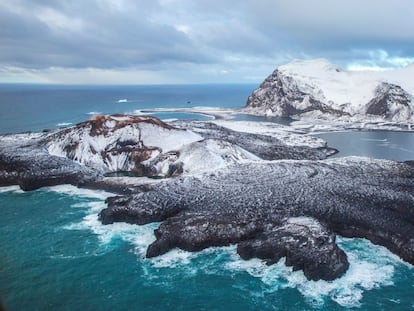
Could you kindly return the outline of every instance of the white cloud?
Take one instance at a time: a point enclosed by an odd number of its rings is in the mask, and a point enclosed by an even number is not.
[[[77,18],[67,16],[56,10],[51,8],[43,8],[36,13],[36,16],[43,22],[52,30],[76,31],[78,32],[83,30],[83,24],[81,20]]]
[[[408,57],[394,56],[390,55],[387,51],[380,49],[376,50],[368,51],[355,51],[355,55],[359,55],[359,58],[355,60],[348,63],[347,68],[351,70],[362,70],[381,71],[405,67],[413,63],[414,63],[414,57]]]
[[[187,25],[176,25],[175,27],[178,31],[183,32],[183,33],[188,35],[190,33],[191,29],[191,27]]]

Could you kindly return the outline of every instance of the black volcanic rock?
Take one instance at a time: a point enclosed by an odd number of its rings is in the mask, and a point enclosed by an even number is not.
[[[276,69],[273,73],[266,78],[260,85],[248,98],[246,104],[246,108],[251,108],[252,111],[260,112],[260,114],[267,114],[285,117],[298,115],[313,111],[316,111],[337,116],[349,116],[349,113],[342,110],[336,109],[318,99],[312,92],[306,93],[299,88],[294,78],[285,76]]]
[[[347,269],[349,265],[346,255],[335,243],[335,235],[314,219],[307,217],[301,217],[284,219],[280,222],[270,222],[263,219],[242,219],[236,215],[225,214],[218,217],[201,213],[199,214],[185,214],[175,217],[168,218],[155,232],[157,240],[148,247],[147,257],[153,257],[161,255],[176,247],[189,251],[199,251],[210,246],[225,246],[239,242],[237,250],[238,254],[244,259],[258,258],[263,259],[269,264],[277,263],[282,257],[286,257],[286,264],[297,270],[303,270],[307,278],[314,280],[332,280],[342,275]]]
[[[134,195],[121,205],[111,203],[100,215],[101,222],[110,223],[119,220],[140,224],[156,221],[165,221],[156,232],[157,240],[148,249],[148,257],[161,254],[175,247],[196,251],[207,247],[240,243],[239,252],[245,259],[256,256],[271,262],[276,261],[282,254],[290,258],[288,262],[296,268],[304,270],[308,278],[329,280],[337,277],[345,271],[347,264],[334,242],[334,237],[329,231],[349,237],[364,237],[391,250],[405,260],[414,265],[414,169],[406,164],[389,161],[360,158],[346,158],[324,161],[283,161],[239,164],[223,171],[202,176],[181,178],[162,183],[151,191]],[[301,216],[315,218],[327,228],[321,239],[312,237],[308,230],[299,231],[291,227],[284,227],[288,218]],[[293,239],[292,244],[281,240],[289,236]],[[303,247],[296,246],[303,242]],[[322,261],[325,266],[321,268]]]
[[[346,254],[339,248],[335,242],[335,235],[329,230],[313,218],[305,217],[292,217],[284,221],[282,225],[268,228],[264,232],[253,239],[244,241],[238,244],[237,253],[244,259],[259,258],[265,260],[269,265],[278,262],[282,257],[286,257],[286,266],[293,266],[294,270],[302,270],[307,278],[313,280],[332,280],[343,275],[349,266]]]
[[[24,190],[34,190],[46,186],[50,186],[62,184],[71,184],[76,186],[80,186],[97,180],[99,175],[91,169],[63,157],[51,156],[43,146],[39,144],[38,139],[27,139],[22,136],[21,141],[11,140],[0,141],[0,186],[18,185]]]

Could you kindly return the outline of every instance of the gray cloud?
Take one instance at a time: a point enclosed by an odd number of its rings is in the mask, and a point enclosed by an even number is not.
[[[191,62],[198,63],[209,62],[210,58],[183,34],[171,25],[156,23],[150,20],[152,8],[145,3],[134,2],[134,7],[112,7],[109,0],[105,6],[102,2],[91,2],[83,7],[73,6],[67,7],[38,5],[34,2],[27,6],[16,6],[11,9],[0,11],[0,38],[3,47],[0,51],[0,62],[10,65],[37,68],[57,66],[62,67],[89,67],[106,68],[136,66],[148,66],[171,62]]]
[[[154,71],[186,74],[189,70],[201,72],[195,74],[206,79],[209,75],[219,75],[233,78],[264,75],[282,62],[295,58],[325,57],[344,66],[358,63],[368,66],[396,67],[401,66],[414,59],[414,2],[407,0],[386,1],[382,0],[355,0],[339,1],[317,0],[308,1],[292,0],[242,0],[237,2],[222,0],[155,0],[151,1],[117,0],[63,1],[41,0],[3,0],[0,4],[0,66],[36,70],[59,68],[87,68]]]

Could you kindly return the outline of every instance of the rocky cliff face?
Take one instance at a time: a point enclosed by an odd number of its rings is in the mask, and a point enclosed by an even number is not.
[[[94,181],[99,176],[96,172],[90,168],[86,167],[66,158],[50,155],[44,147],[39,142],[42,135],[17,135],[0,137],[0,186],[18,185],[24,190],[33,190],[42,187],[63,184],[72,184],[78,186]]]
[[[346,71],[323,60],[313,61],[296,61],[278,68],[269,76],[264,81],[252,94],[247,100],[246,109],[250,113],[279,116],[305,116],[333,118],[375,119],[393,121],[413,121],[414,105],[412,96],[400,86],[392,83],[385,82],[383,78],[374,73],[354,72]]]
[[[411,104],[412,98],[410,94],[409,94],[399,86],[394,84],[384,83],[380,83],[375,90],[375,96],[368,103],[366,107],[366,113],[369,115],[374,115],[379,116],[387,120],[408,120],[412,119],[413,113]]]

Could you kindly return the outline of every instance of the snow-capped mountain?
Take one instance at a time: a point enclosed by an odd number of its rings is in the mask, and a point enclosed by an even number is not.
[[[367,119],[371,120],[410,121],[414,120],[414,65],[397,70],[377,72],[369,71],[351,71],[345,70],[324,60],[309,60],[307,61],[295,61],[277,68],[253,93],[247,100],[246,110],[251,113],[278,116],[306,116],[310,117]]]

